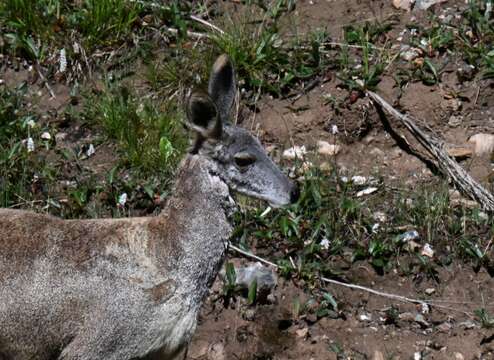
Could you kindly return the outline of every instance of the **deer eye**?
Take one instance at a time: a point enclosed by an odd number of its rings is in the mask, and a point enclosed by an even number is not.
[[[253,164],[256,160],[256,159],[253,155],[246,152],[240,152],[234,155],[235,164],[240,168],[245,168]]]

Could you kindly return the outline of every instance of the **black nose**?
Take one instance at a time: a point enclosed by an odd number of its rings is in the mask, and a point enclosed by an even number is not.
[[[290,199],[291,203],[293,203],[297,201],[299,199],[300,195],[300,191],[298,183],[295,183],[290,193]]]

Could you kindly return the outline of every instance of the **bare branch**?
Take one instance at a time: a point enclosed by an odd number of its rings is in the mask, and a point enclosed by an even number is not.
[[[411,117],[401,113],[395,109],[379,95],[373,92],[368,90],[367,95],[373,100],[375,104],[381,107],[402,123],[417,140],[436,160],[438,164],[439,170],[451,179],[462,193],[479,203],[483,209],[490,212],[494,212],[494,196],[468,174],[468,172],[464,169],[453,159],[449,155],[445,149],[443,142],[431,132],[428,134],[418,127],[415,120]]]

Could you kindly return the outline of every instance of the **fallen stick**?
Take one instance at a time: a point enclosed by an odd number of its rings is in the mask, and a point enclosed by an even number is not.
[[[394,108],[381,97],[377,94],[368,90],[366,92],[376,105],[381,107],[402,123],[417,140],[436,160],[439,170],[451,179],[461,192],[477,202],[485,211],[494,212],[494,196],[468,174],[468,172],[464,169],[453,159],[452,159],[444,148],[443,142],[433,134],[428,134],[418,127],[412,117],[401,113]]]
[[[430,306],[441,309],[459,312],[471,317],[470,313],[463,310],[454,308],[436,303],[434,300],[425,300],[415,299],[400,295],[380,291],[359,285],[347,283],[323,277],[319,279],[324,282],[356,290],[367,292],[379,296],[407,303],[417,304],[423,306]],[[258,261],[278,269],[278,265],[270,261],[243,250],[236,246],[228,242],[228,248],[233,250],[240,254]],[[437,302],[442,302],[442,300],[438,300]]]

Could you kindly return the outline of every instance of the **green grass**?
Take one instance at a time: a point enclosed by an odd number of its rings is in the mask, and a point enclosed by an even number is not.
[[[28,149],[27,142],[31,140],[35,147],[47,148],[51,146],[49,141],[43,140],[40,137],[42,130],[37,122],[36,115],[26,110],[25,95],[27,88],[25,84],[21,84],[18,88],[12,89],[0,87],[0,207],[7,207],[19,204],[27,207],[31,201],[48,194],[56,174],[55,169],[45,163],[43,157],[38,152]]]
[[[273,248],[272,253],[284,254],[277,259],[281,275],[288,277],[296,277],[314,284],[320,276],[334,277],[342,275],[342,269],[333,264],[343,262],[349,264],[359,261],[367,261],[379,273],[384,273],[396,268],[405,273],[419,273],[435,278],[437,267],[450,265],[453,257],[460,258],[469,263],[476,269],[484,267],[490,272],[491,262],[488,253],[483,250],[494,233],[494,221],[492,217],[479,216],[479,210],[451,206],[447,184],[433,184],[410,191],[387,190],[382,186],[377,194],[362,198],[356,197],[356,192],[362,188],[348,183],[343,183],[333,175],[328,175],[315,169],[304,177],[301,199],[289,208],[263,214],[263,209],[247,210],[237,216],[235,241],[247,248],[252,241],[259,247]],[[422,248],[426,243],[431,245],[435,252],[434,259],[421,254],[419,249],[410,249],[408,245],[398,240],[400,235],[412,228],[419,233],[420,239],[416,240]],[[404,256],[410,259],[406,268],[401,268],[397,260]],[[376,220],[375,216],[378,212],[386,214],[386,221],[382,222]]]
[[[133,93],[124,85],[116,85],[109,88],[101,95],[93,98],[94,102],[90,102],[87,107],[87,112],[84,116],[91,121],[93,125],[102,126],[108,138],[116,140],[122,152],[122,158],[125,164],[145,173],[160,173],[171,175],[178,161],[182,156],[187,146],[187,142],[181,120],[184,114],[174,101],[165,101],[157,104],[149,99],[139,97]]]

